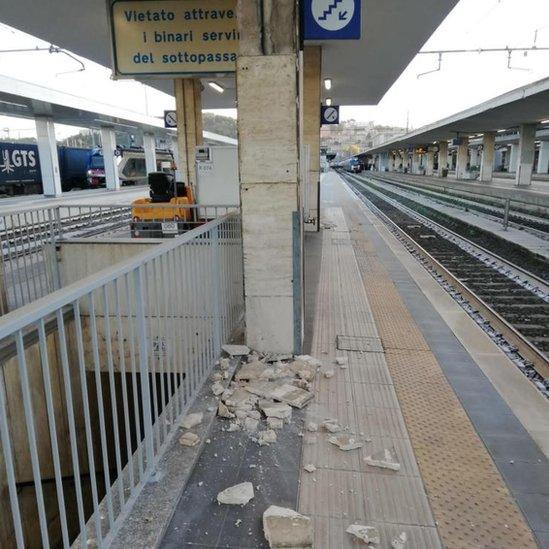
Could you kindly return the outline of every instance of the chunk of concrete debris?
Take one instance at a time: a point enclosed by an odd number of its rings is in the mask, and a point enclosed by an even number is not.
[[[313,380],[316,374],[317,366],[310,363],[299,360],[295,360],[290,366],[290,368],[295,375],[308,382]]]
[[[295,386],[289,384],[285,384],[280,386],[274,391],[271,393],[271,397],[275,400],[279,400],[286,403],[295,408],[302,409],[309,401],[313,399],[314,395],[310,392]]]
[[[239,422],[237,421],[231,421],[227,429],[227,432],[234,432],[239,431],[241,430],[241,426]]]
[[[364,444],[352,436],[343,434],[343,435],[332,436],[328,438],[328,442],[337,446],[341,449],[339,450],[348,451],[358,449],[362,447]]]
[[[221,383],[219,382],[217,382],[212,385],[211,384],[211,389],[214,395],[217,396],[221,395],[225,390],[225,389]]]
[[[402,549],[406,546],[407,540],[407,534],[406,532],[402,532],[401,534],[392,539],[391,545],[392,549]]]
[[[251,351],[248,346],[242,345],[235,345],[227,344],[222,346],[223,351],[225,351],[228,355],[233,356],[240,356],[249,355]]]
[[[254,496],[254,490],[251,482],[244,482],[228,488],[218,493],[217,500],[219,504],[236,505],[246,505]]]
[[[305,379],[298,378],[293,380],[292,379],[292,384],[297,387],[304,390],[309,391],[310,391],[311,387],[311,383],[305,380]]]
[[[247,432],[252,433],[256,432],[258,428],[259,422],[258,420],[251,418],[247,417],[244,421],[244,428]]]
[[[379,532],[377,528],[371,526],[367,526],[358,524],[352,524],[347,528],[346,532],[353,536],[357,540],[359,540],[366,544],[373,545],[379,545],[381,540]]]
[[[179,443],[184,446],[193,447],[197,445],[199,443],[200,439],[195,433],[188,431],[181,436],[179,440]]]
[[[337,433],[341,431],[342,429],[338,422],[335,420],[330,420],[332,419],[323,421],[321,425],[323,429],[331,433]]]
[[[396,452],[392,449],[384,449],[371,455],[365,457],[364,460],[368,465],[376,467],[383,468],[395,471],[399,471],[401,467],[400,463],[396,460]]]
[[[348,367],[348,357],[344,356],[340,356],[342,357],[336,357],[335,361],[337,365],[338,365],[343,369],[344,369]]]
[[[220,402],[218,406],[218,411],[217,415],[220,417],[228,419],[233,419],[235,418],[235,414],[233,414],[223,402]]]
[[[278,430],[283,429],[284,423],[282,419],[275,417],[267,417],[267,424],[270,429],[274,429]]]
[[[300,355],[295,357],[296,362],[297,361],[301,361],[310,364],[315,367],[320,367],[322,366],[322,362],[320,360],[313,357],[309,355]]]
[[[203,421],[203,415],[202,411],[197,413],[192,413],[187,415],[183,420],[181,424],[183,428],[189,430],[198,425]]]
[[[211,375],[210,379],[214,382],[221,381],[223,378],[222,374],[219,372],[215,372]]]
[[[277,435],[275,431],[271,429],[267,430],[264,430],[259,433],[258,441],[257,441],[260,446],[268,445],[276,442],[277,440]]]
[[[306,430],[310,432],[317,432],[318,430],[318,424],[314,422],[307,422],[305,426]]]
[[[235,379],[238,381],[249,381],[259,379],[263,379],[268,380],[276,378],[276,374],[274,369],[260,362],[257,361],[245,364],[239,369],[235,375]]]
[[[313,531],[312,522],[309,517],[302,515],[291,509],[275,506],[271,506],[263,513],[263,524],[264,534],[268,542],[271,549],[277,549],[286,547],[308,549],[313,547]]]
[[[284,354],[270,353],[265,356],[264,361],[268,363],[272,363],[279,362],[292,359],[294,355],[288,354]]]
[[[257,420],[259,420],[261,419],[261,415],[259,411],[255,410],[249,410],[251,411],[247,411],[247,417]]]
[[[226,398],[224,398],[224,402],[229,408],[236,409],[241,409],[246,408],[250,409],[256,404],[258,400],[257,396],[252,394],[244,388],[237,388]]]
[[[310,473],[312,473],[316,471],[317,469],[314,464],[307,464],[304,466],[304,470]]]
[[[230,359],[228,358],[221,358],[219,362],[219,366],[221,370],[228,370],[230,367]]]
[[[324,371],[324,377],[327,379],[331,379],[333,376],[334,378],[335,373],[334,369],[331,368]]]
[[[263,400],[259,401],[259,409],[264,413],[267,418],[278,418],[283,420],[291,418],[292,414],[292,410],[290,406],[285,403]]]

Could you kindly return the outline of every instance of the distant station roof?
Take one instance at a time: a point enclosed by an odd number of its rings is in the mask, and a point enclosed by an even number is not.
[[[399,76],[415,55],[459,0],[422,0],[420,9],[416,3],[406,0],[363,1],[362,6],[362,28],[360,40],[341,40],[322,42],[324,50],[322,68],[324,78],[332,78],[333,86],[330,95],[335,104],[346,105],[376,104]],[[3,4],[0,19],[5,23],[44,40],[69,50],[104,66],[110,66],[111,60],[109,32],[105,0],[59,0],[53,1],[20,0]],[[203,96],[203,108],[235,108],[235,83],[234,78],[216,78],[226,89],[221,95],[205,85]],[[146,80],[152,86],[173,95],[173,81],[169,80]]]
[[[547,78],[514,90],[444,119],[428,125],[384,143],[365,152],[374,154],[416,145],[427,145],[434,142],[453,139],[459,135],[470,136],[489,131],[495,132],[513,129],[524,123],[549,124],[549,78]]]
[[[136,130],[155,133],[159,137],[175,137],[176,132],[164,128],[163,121],[158,118],[144,115],[138,112],[126,110],[113,106],[12,78],[0,75],[0,114],[23,118],[34,118],[38,116],[47,116],[52,118],[56,123],[88,128],[96,128],[111,125],[117,130],[130,132]],[[236,145],[238,140],[206,131],[203,138],[209,143],[217,143],[229,145]]]

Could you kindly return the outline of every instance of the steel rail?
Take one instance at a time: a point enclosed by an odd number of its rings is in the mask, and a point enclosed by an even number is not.
[[[517,348],[522,357],[531,362],[535,370],[545,379],[549,378],[549,358],[529,341],[512,326],[498,313],[465,284],[458,279],[454,275],[384,213],[358,191],[350,185],[349,187],[357,196],[372,211],[395,233],[404,241],[408,243],[428,265],[434,271],[460,292],[465,299],[478,310],[479,314],[489,321],[492,327],[499,331],[508,342]]]
[[[391,204],[397,206],[402,211],[407,214],[411,213],[418,218],[418,221],[434,226],[439,231],[444,232],[461,241],[469,246],[498,261],[508,268],[516,271],[526,278],[531,280],[540,286],[547,292],[549,292],[549,283],[537,275],[530,272],[510,261],[474,242],[429,218],[391,198],[384,195],[375,189],[373,193],[380,193],[382,198]],[[356,182],[366,187],[365,182],[356,179]],[[345,174],[350,177],[355,178],[357,177],[350,174]]]

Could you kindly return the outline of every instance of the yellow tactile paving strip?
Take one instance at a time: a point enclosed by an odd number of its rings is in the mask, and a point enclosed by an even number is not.
[[[325,365],[332,364],[336,356],[348,356],[348,369],[341,369],[334,364],[335,376],[330,380],[318,375],[315,384],[315,401],[307,407],[307,420],[319,422],[327,418],[337,419],[340,424],[359,437],[372,438],[360,449],[345,453],[328,442],[326,432],[305,435],[301,465],[312,463],[318,468],[313,474],[302,472],[300,482],[299,511],[312,517],[315,524],[315,549],[352,549],[358,546],[344,530],[354,522],[379,526],[382,538],[381,549],[391,549],[391,538],[405,531],[409,539],[406,549],[437,549],[442,547],[389,372],[383,353],[366,353],[336,350],[336,335],[379,337],[369,302],[365,293],[348,229],[341,208],[331,208],[326,217],[336,225],[336,229],[322,233],[322,255],[313,333],[312,354],[322,360]],[[402,467],[399,472],[370,467],[364,461],[365,457],[381,449],[394,447]]]
[[[385,357],[400,404],[401,409],[443,545],[448,548],[537,548],[532,533],[489,455],[453,391],[385,269],[377,257],[360,226],[363,217],[352,203],[348,202],[345,211],[350,220],[352,240],[363,282],[375,319],[378,331],[386,350]]]

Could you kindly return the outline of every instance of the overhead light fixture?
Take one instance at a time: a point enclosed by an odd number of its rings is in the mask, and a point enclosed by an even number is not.
[[[127,128],[138,129],[138,126],[111,121],[99,119],[94,119],[94,121],[106,126],[118,126]]]
[[[332,104],[332,100],[331,98],[327,98],[325,101],[326,106],[331,106]]]
[[[332,80],[331,78],[328,78],[324,79],[324,86],[326,90],[330,90],[332,87]]]
[[[501,129],[496,131],[498,132],[496,133],[503,133],[507,131],[506,129]]]
[[[545,120],[541,121],[541,124],[549,124],[549,119],[547,120]]]
[[[1,100],[0,99],[0,103],[12,106],[23,108],[28,108],[28,106],[24,104],[9,101]]]
[[[221,94],[222,93],[224,93],[225,89],[225,88],[216,82],[212,81],[210,81],[209,83],[208,81],[209,86],[217,92]]]

